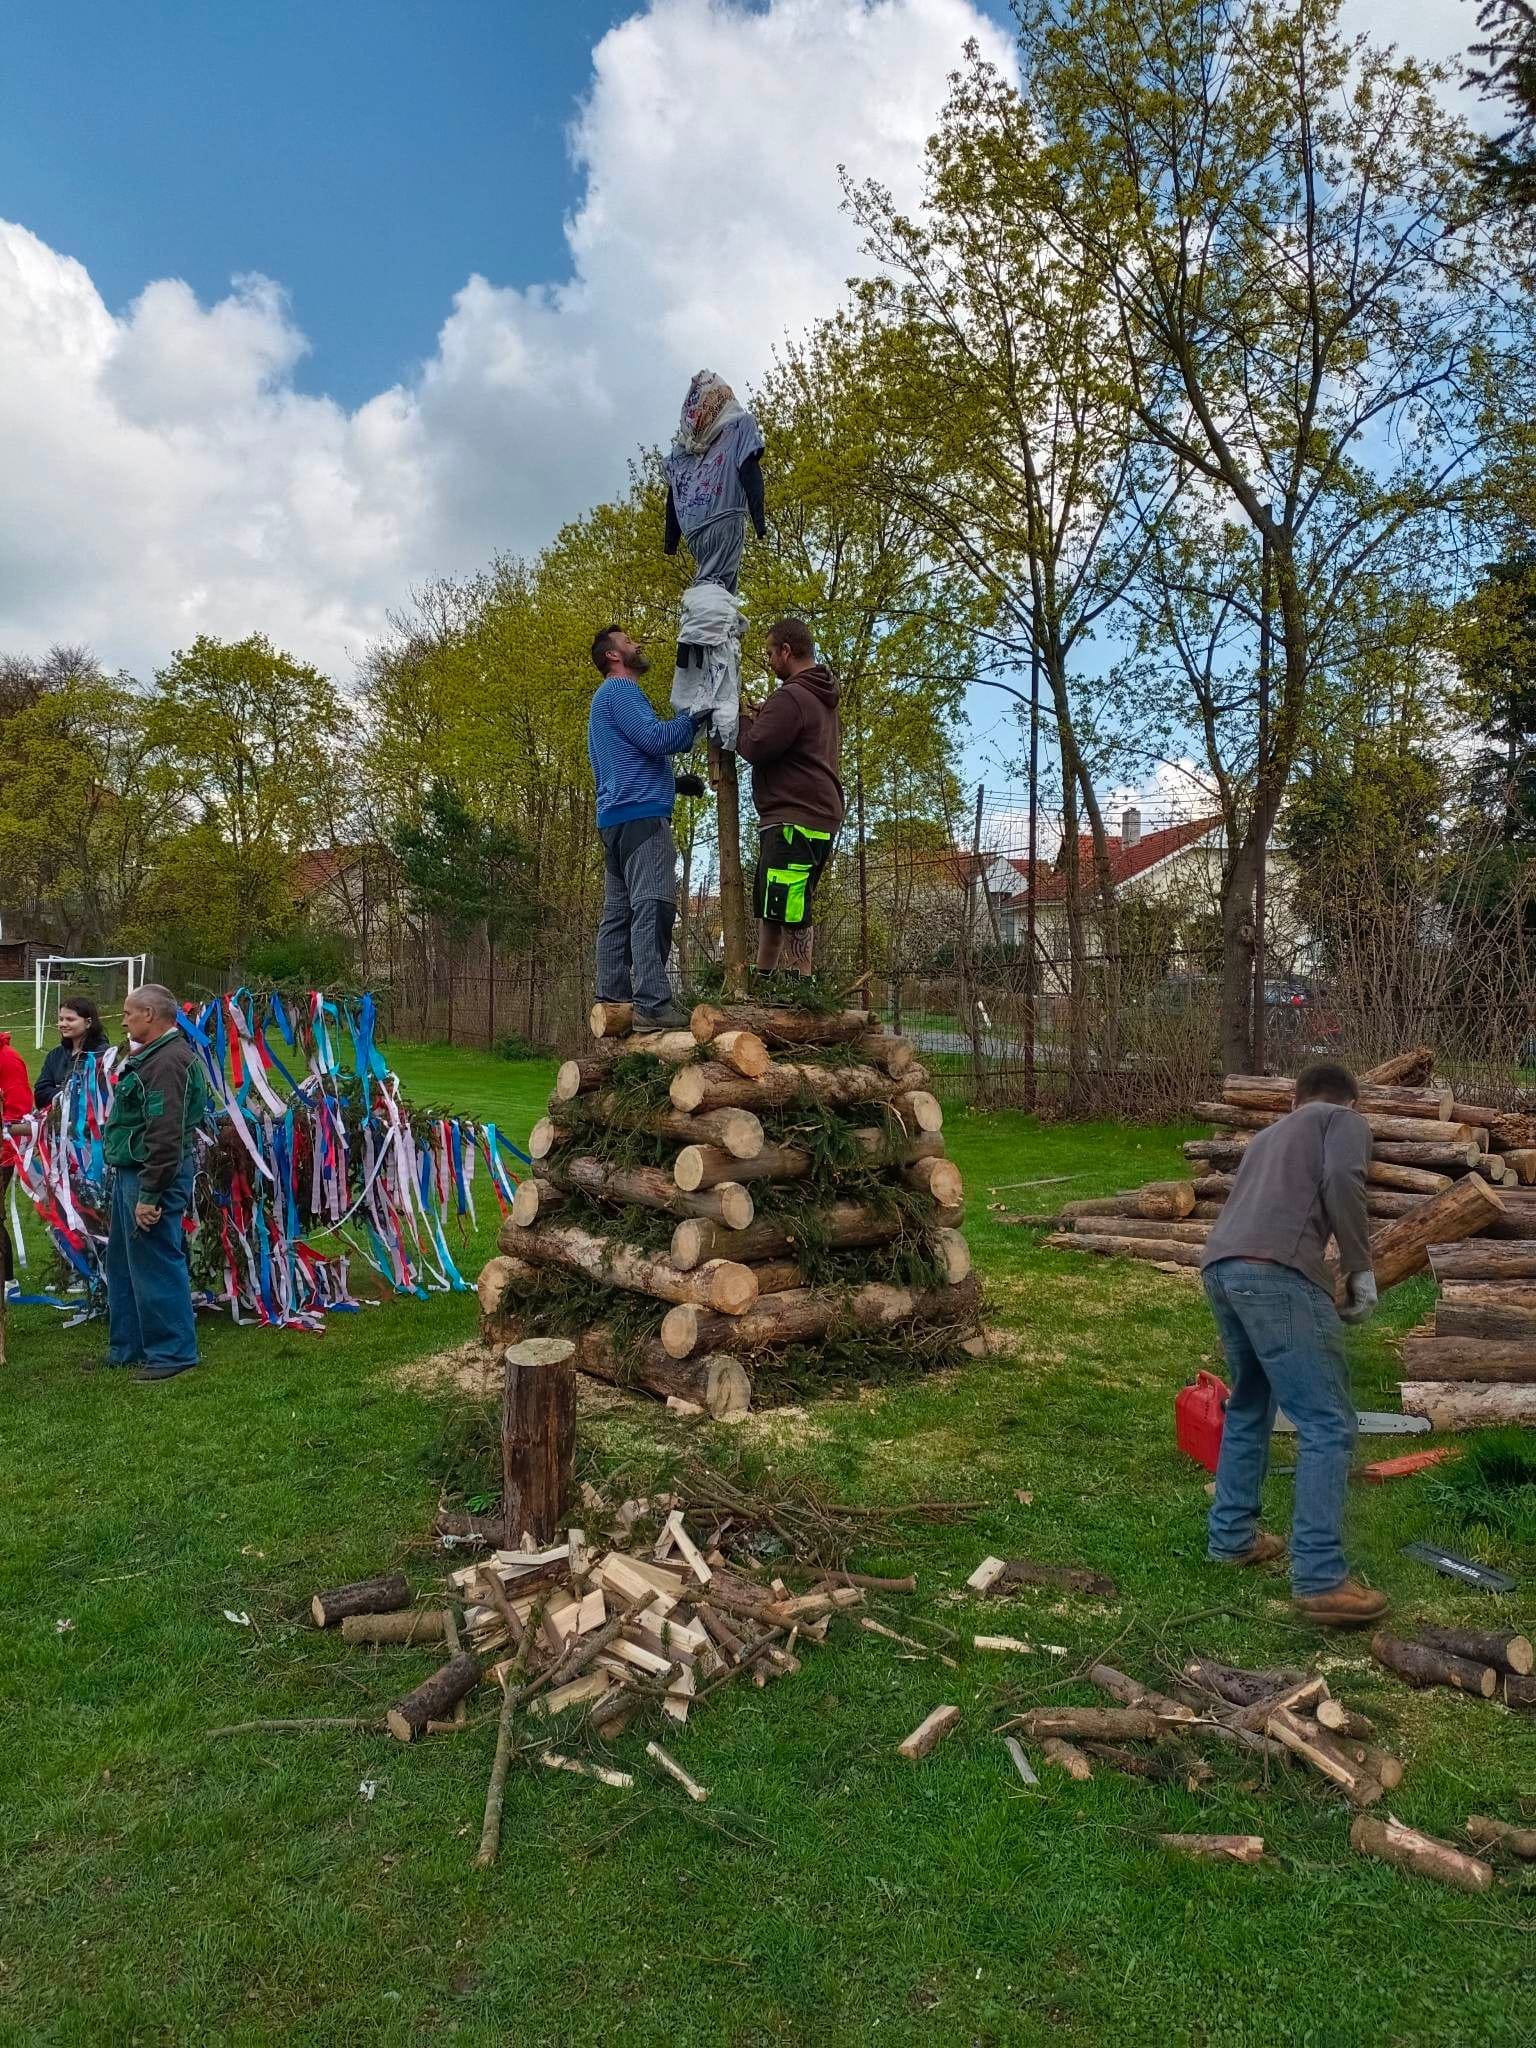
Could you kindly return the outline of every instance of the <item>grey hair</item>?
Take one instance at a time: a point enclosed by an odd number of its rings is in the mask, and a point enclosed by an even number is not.
[[[133,997],[147,1005],[156,1016],[176,1017],[179,1013],[179,1003],[172,991],[165,985],[157,983],[146,983],[131,992]]]

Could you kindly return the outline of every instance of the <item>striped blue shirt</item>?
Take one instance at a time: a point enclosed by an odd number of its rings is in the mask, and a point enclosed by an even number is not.
[[[647,818],[671,818],[674,804],[674,781],[667,757],[689,751],[696,741],[693,715],[684,713],[663,722],[634,678],[616,674],[605,679],[594,694],[589,715],[588,749],[597,791],[597,824],[599,829]]]

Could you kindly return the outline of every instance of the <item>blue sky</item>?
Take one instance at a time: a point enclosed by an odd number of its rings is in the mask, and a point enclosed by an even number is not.
[[[1006,67],[1013,41],[1006,0],[421,0],[10,0],[0,61],[0,647],[39,652],[54,640],[87,641],[107,663],[145,674],[196,633],[263,631],[343,680],[415,584],[479,569],[498,551],[528,551],[622,483],[632,448],[667,437],[688,375],[706,361],[749,383],[778,342],[833,308],[861,255],[837,200],[841,165],[916,201],[923,143],[968,36]],[[1347,0],[1352,17],[1433,49],[1464,35],[1471,0]],[[1000,786],[1012,748],[1008,700],[977,691],[968,771]]]
[[[592,45],[628,10],[601,0],[449,0],[260,0],[83,0],[83,4],[11,0],[0,72],[0,211],[85,264],[109,307],[118,311],[154,278],[183,277],[205,303],[222,297],[233,275],[256,270],[284,283],[313,352],[296,367],[295,384],[354,405],[405,375],[430,349],[451,297],[473,270],[514,286],[562,275],[567,263],[561,225],[578,192],[564,137],[577,100],[590,82]]]

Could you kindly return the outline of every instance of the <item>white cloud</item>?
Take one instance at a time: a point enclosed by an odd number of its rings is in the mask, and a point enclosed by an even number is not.
[[[688,376],[705,362],[743,384],[765,368],[776,341],[833,307],[858,259],[858,233],[839,209],[838,165],[917,198],[923,144],[967,36],[1006,65],[1010,40],[965,0],[777,0],[753,9],[701,0],[653,0],[596,45],[590,91],[571,132],[585,191],[567,229],[571,275],[560,283],[514,291],[473,275],[458,294],[420,374],[351,411],[294,390],[291,375],[307,345],[279,284],[249,276],[209,308],[178,280],[152,281],[120,317],[108,311],[83,267],[16,224],[0,226],[0,648],[37,650],[53,639],[89,640],[105,660],[145,670],[201,629],[230,635],[258,629],[341,674],[416,579],[477,569],[497,550],[531,550],[589,504],[619,487],[635,444],[668,438]]]
[[[744,383],[763,370],[777,341],[833,307],[859,259],[857,231],[839,208],[839,164],[916,200],[923,144],[968,36],[1008,67],[1012,41],[967,0],[651,0],[595,46],[591,87],[571,132],[584,192],[568,227],[568,278],[522,291],[472,276],[457,295],[420,373],[352,411],[294,390],[291,373],[308,345],[278,283],[248,276],[210,308],[177,279],[151,282],[120,317],[108,311],[83,267],[16,224],[0,226],[0,650],[38,650],[54,639],[91,641],[104,660],[145,671],[201,629],[231,635],[257,628],[341,675],[415,580],[477,569],[496,551],[535,549],[560,523],[620,486],[634,446],[668,438],[688,375],[705,363]],[[1465,31],[1471,2],[1351,0],[1350,21],[1442,53]]]

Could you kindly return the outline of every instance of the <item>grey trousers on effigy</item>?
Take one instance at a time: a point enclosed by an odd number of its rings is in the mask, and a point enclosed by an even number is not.
[[[632,1001],[639,1011],[659,1012],[673,997],[668,971],[677,898],[677,851],[669,819],[651,818],[611,826],[600,831],[605,861],[605,892],[596,945],[597,1000],[609,1002]]]

